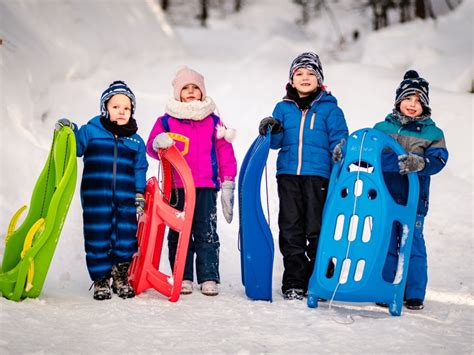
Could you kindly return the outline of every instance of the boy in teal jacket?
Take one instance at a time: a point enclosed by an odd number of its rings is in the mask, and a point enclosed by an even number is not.
[[[392,151],[385,152],[383,156],[383,167],[385,180],[391,194],[397,203],[406,204],[408,192],[408,184],[407,173],[417,172],[420,184],[419,199],[411,254],[410,259],[405,293],[406,305],[407,309],[418,310],[423,309],[427,282],[427,257],[423,231],[424,219],[428,212],[429,198],[430,176],[435,174],[442,170],[446,164],[448,157],[443,131],[437,127],[431,117],[431,110],[429,106],[429,93],[428,82],[419,76],[415,70],[409,70],[405,75],[396,92],[395,105],[393,112],[386,117],[384,121],[377,123],[374,128],[387,134],[400,143],[408,154],[399,156]],[[392,231],[392,236],[386,263],[383,272],[383,276],[386,281],[392,282],[395,276],[398,258],[397,252],[401,236],[401,225],[396,225]]]

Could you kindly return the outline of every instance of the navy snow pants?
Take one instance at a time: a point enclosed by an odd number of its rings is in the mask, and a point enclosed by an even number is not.
[[[197,282],[200,284],[206,281],[213,281],[220,282],[219,269],[219,252],[220,244],[217,232],[217,190],[210,188],[196,188],[196,202],[187,256],[183,280],[194,281],[194,259],[196,259],[196,268]],[[172,269],[174,268],[174,264],[179,236],[176,231],[170,230],[168,236],[169,261]],[[172,190],[171,204],[176,204],[176,197],[177,201],[176,209],[182,210],[184,203],[184,189],[176,189],[178,197]]]

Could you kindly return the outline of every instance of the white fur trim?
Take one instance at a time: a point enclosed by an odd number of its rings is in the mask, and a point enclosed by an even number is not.
[[[217,139],[221,139],[225,137],[226,131],[226,127],[223,125],[217,125],[216,128],[216,137]]]
[[[225,140],[230,143],[235,139],[236,135],[236,130],[231,128],[227,128],[225,132]]]
[[[181,102],[174,99],[175,98],[170,99],[166,105],[166,113],[175,118],[180,119],[189,119],[199,121],[207,117],[214,112],[216,107],[211,97],[208,96],[202,101],[197,100],[189,102]]]
[[[231,143],[235,137],[236,133],[235,129],[227,128],[223,125],[222,124],[216,126],[216,137],[217,139],[221,139],[224,138],[227,142]]]

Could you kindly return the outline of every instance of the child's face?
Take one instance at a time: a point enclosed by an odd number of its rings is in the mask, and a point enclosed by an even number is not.
[[[107,109],[109,113],[110,121],[115,122],[119,125],[125,125],[129,122],[132,112],[132,106],[130,98],[127,96],[122,94],[118,94],[111,97],[107,103]]]
[[[415,95],[413,95],[403,99],[400,103],[400,112],[404,115],[410,117],[416,117],[422,114],[423,110],[419,97]]]
[[[181,102],[189,102],[202,99],[202,94],[198,86],[197,86],[193,84],[189,84],[185,86],[182,88],[180,95]]]
[[[294,73],[293,78],[293,82],[292,86],[296,89],[300,97],[305,97],[316,91],[318,87],[318,83],[316,75],[314,72],[305,68],[298,68]]]

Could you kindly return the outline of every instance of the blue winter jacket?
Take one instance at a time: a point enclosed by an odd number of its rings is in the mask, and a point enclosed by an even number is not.
[[[377,123],[374,128],[389,135],[394,139],[409,153],[415,154],[423,157],[425,161],[425,165],[424,169],[418,172],[420,187],[419,200],[417,213],[421,215],[427,215],[429,204],[429,198],[430,176],[436,174],[444,168],[448,159],[448,153],[445,142],[443,131],[437,127],[431,118],[402,125],[392,114],[389,114],[384,121]],[[398,157],[392,150],[386,150],[383,155],[383,168],[386,183],[389,190],[397,203],[406,203],[408,191],[408,179],[406,175],[399,175]]]
[[[342,110],[338,107],[336,98],[326,91],[322,91],[311,104],[307,110],[301,111],[295,102],[287,98],[277,104],[273,112],[273,117],[281,123],[283,130],[279,133],[271,135],[271,149],[280,149],[277,161],[277,174],[306,175],[320,176],[329,179],[332,165],[332,152],[334,148],[342,139],[346,139],[348,135],[348,128]]]
[[[129,195],[133,194],[133,200],[136,192],[142,193],[145,191],[146,179],[146,173],[148,166],[144,141],[137,133],[129,137],[116,137],[109,131],[104,128],[100,121],[100,116],[96,116],[83,126],[76,132],[77,150],[77,156],[80,157],[84,155],[84,167],[81,190],[89,189],[98,190],[112,190],[120,200],[120,196],[125,194]]]

